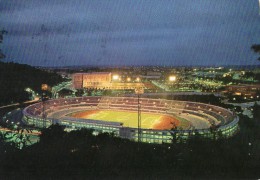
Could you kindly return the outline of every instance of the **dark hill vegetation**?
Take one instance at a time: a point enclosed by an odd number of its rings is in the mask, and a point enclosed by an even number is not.
[[[62,80],[61,76],[57,75],[56,73],[52,73],[44,71],[28,65],[19,64],[11,62],[9,63],[1,62],[0,60],[0,86],[1,84],[0,93],[0,106],[3,105],[11,103],[22,102],[29,99],[29,95],[25,90],[25,88],[29,87],[36,92],[40,92],[41,88],[41,84],[45,83],[51,86],[52,86],[62,81]]]

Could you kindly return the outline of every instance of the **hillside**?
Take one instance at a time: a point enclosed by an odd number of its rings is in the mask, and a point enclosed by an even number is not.
[[[18,102],[22,102],[29,99],[29,95],[25,90],[25,88],[29,87],[36,92],[40,92],[41,84],[45,83],[51,86],[52,86],[62,81],[62,77],[54,73],[47,72],[28,65],[20,64],[15,63],[11,62],[10,63],[0,62],[0,86],[1,84],[0,93],[0,106],[3,105]]]

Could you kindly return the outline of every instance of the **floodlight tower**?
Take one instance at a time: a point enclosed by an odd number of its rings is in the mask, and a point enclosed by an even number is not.
[[[173,84],[176,80],[176,76],[172,75],[170,75],[169,78],[168,83],[170,86],[168,88],[170,92],[171,90],[172,92]]]
[[[44,129],[46,126],[46,117],[47,117],[45,109],[45,102],[46,98],[45,100],[45,94],[48,89],[48,85],[46,84],[42,84],[41,88],[42,92],[42,125]]]
[[[144,89],[141,87],[135,89],[135,94],[137,94],[138,100],[138,142],[142,141],[141,140],[141,107],[140,98],[141,94],[145,93],[144,92]]]
[[[170,76],[169,77],[169,81],[172,82],[176,81],[176,76],[172,75]]]

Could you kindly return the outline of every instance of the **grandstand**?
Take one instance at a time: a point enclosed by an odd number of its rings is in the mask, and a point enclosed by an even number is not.
[[[79,98],[61,99],[54,99],[45,102],[45,113],[47,114],[47,118],[42,118],[43,105],[41,102],[27,107],[23,111],[23,122],[39,127],[48,126],[54,123],[58,123],[65,126],[68,129],[79,129],[84,127],[93,129],[97,132],[112,132],[116,135],[123,138],[128,138],[132,140],[137,140],[137,127],[127,126],[127,123],[118,121],[114,121],[110,119],[106,120],[95,119],[86,119],[79,117],[74,117],[70,114],[81,112],[109,110],[115,112],[119,111],[130,112],[136,112],[138,103],[137,98],[133,97],[77,97]],[[181,127],[164,129],[144,128],[141,129],[141,139],[143,142],[158,143],[170,143],[172,138],[172,134],[176,134],[177,136],[185,139],[191,134],[198,133],[206,137],[213,137],[211,126],[217,127],[216,132],[221,131],[223,136],[232,136],[238,129],[238,117],[228,110],[223,108],[207,104],[185,101],[179,101],[162,99],[140,98],[141,107],[141,111],[143,114],[148,113],[171,117],[175,117],[181,122],[178,124],[186,124],[182,122],[187,120],[186,126]]]

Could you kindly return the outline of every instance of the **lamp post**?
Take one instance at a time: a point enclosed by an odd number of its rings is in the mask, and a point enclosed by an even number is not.
[[[42,118],[43,122],[42,125],[44,129],[46,126],[46,119],[45,104],[45,99],[44,95],[47,95],[45,94],[48,89],[48,85],[47,84],[43,84],[41,85],[42,95]]]

